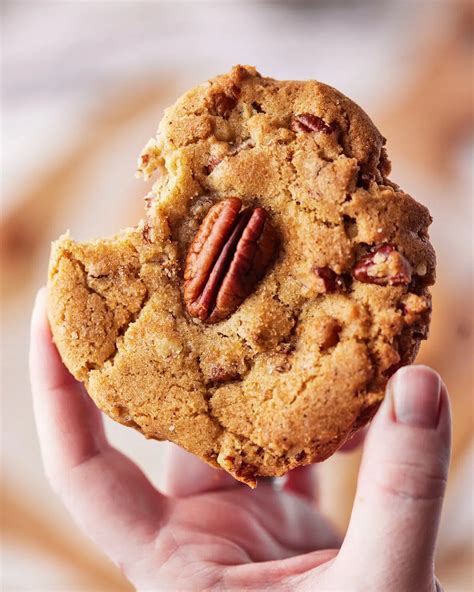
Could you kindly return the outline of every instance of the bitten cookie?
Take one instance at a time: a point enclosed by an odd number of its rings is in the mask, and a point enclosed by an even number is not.
[[[279,476],[296,467],[326,459],[373,416],[382,399],[387,380],[398,367],[413,361],[421,339],[426,338],[431,308],[428,286],[435,281],[435,254],[428,240],[429,212],[387,178],[390,168],[382,137],[366,113],[335,89],[315,81],[278,81],[260,76],[253,67],[236,66],[228,73],[190,90],[166,111],[155,139],[151,139],[140,156],[139,169],[144,177],[157,176],[146,202],[146,217],[136,226],[110,239],[78,244],[66,235],[53,244],[49,273],[49,317],[55,341],[67,367],[86,387],[96,404],[114,420],[135,428],[149,438],[172,441],[254,488],[258,476]]]

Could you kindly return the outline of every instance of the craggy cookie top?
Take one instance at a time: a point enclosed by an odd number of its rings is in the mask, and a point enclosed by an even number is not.
[[[115,420],[138,429],[147,437],[171,440],[252,486],[258,476],[282,475],[291,468],[326,458],[373,415],[383,396],[385,384],[396,368],[413,360],[421,339],[426,338],[430,313],[428,286],[434,282],[435,257],[426,232],[431,220],[428,211],[386,178],[390,169],[383,138],[365,113],[337,90],[315,81],[283,82],[261,77],[254,68],[237,66],[227,73],[189,91],[166,111],[156,137],[147,144],[140,158],[140,173],[157,178],[146,200],[147,217],[137,226],[111,239],[79,244],[64,236],[53,245],[49,279],[49,315],[55,341],[69,370],[86,385],[97,405]]]

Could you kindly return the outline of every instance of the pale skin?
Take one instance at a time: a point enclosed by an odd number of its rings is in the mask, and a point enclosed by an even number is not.
[[[78,524],[118,566],[139,591],[223,591],[272,590],[298,592],[341,591],[430,592],[441,589],[434,575],[434,553],[450,455],[451,424],[447,390],[438,375],[424,365],[400,369],[388,384],[387,395],[367,434],[350,524],[342,540],[317,508],[315,470],[311,466],[291,472],[283,490],[276,490],[266,482],[253,491],[173,445],[168,445],[166,460],[158,466],[160,486],[157,490],[131,460],[107,443],[100,413],[83,388],[64,367],[53,343],[45,311],[45,291],[38,292],[32,319],[30,366],[35,414],[45,471],[49,481]]]

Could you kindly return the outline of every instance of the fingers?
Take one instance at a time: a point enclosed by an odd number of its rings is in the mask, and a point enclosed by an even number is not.
[[[163,447],[165,451],[162,469],[159,479],[159,489],[165,494],[172,497],[183,497],[218,490],[238,487],[240,484],[228,474],[221,469],[214,468],[172,443],[164,443]]]
[[[306,498],[309,502],[318,503],[318,487],[316,469],[315,465],[309,465],[296,468],[287,473],[286,480],[283,487],[285,491],[291,492]]]
[[[427,367],[413,366],[399,370],[390,382],[385,400],[371,427],[366,442],[355,501],[348,531],[336,563],[348,581],[364,581],[370,572],[371,589],[400,590],[427,590],[433,587],[433,559],[439,520],[445,488],[450,454],[450,413],[447,392],[438,375]]]
[[[123,564],[140,558],[144,545],[152,542],[166,511],[165,500],[152,486],[137,466],[107,443],[103,430],[100,413],[77,381],[71,376],[63,365],[52,340],[45,312],[45,294],[43,289],[38,294],[34,309],[31,326],[30,369],[35,415],[45,470],[54,488],[60,495],[73,516],[86,532],[115,562]]]
[[[45,311],[45,289],[38,293],[33,312],[31,328],[30,359],[30,368],[35,415],[44,464],[49,478],[54,482],[57,474],[69,468],[80,464],[96,454],[106,443],[100,412],[87,395],[82,386],[65,368],[51,339],[51,334]],[[57,434],[61,434],[61,444],[59,447]]]

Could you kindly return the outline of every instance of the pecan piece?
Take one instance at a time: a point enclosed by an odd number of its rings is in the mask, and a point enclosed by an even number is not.
[[[344,290],[348,288],[349,281],[345,275],[338,275],[330,267],[314,267],[313,271],[317,279],[317,289],[318,293],[332,293],[340,290]]]
[[[209,175],[215,168],[217,166],[222,162],[223,158],[222,158],[215,156],[210,156],[208,163],[208,164],[205,168],[205,173]]]
[[[324,120],[317,116],[309,113],[303,113],[298,115],[294,116],[291,122],[291,129],[296,132],[303,132],[307,133],[312,132],[322,132],[326,134],[331,134],[333,131],[333,126],[326,123]]]
[[[371,252],[358,261],[354,267],[352,273],[353,277],[360,282],[395,286],[402,285],[406,285],[411,282],[412,270],[410,264],[402,254],[398,252],[395,246],[388,244],[384,244],[377,247]]]
[[[234,108],[240,95],[240,88],[234,85],[233,84],[227,92],[218,92],[212,96],[212,103],[211,112],[214,114],[227,119]]]
[[[239,198],[229,198],[218,203],[211,208],[202,223],[192,243],[187,255],[185,271],[184,298],[188,314],[207,323],[214,323],[224,319],[231,315],[252,291],[256,284],[263,276],[276,250],[276,235],[264,208],[248,208],[241,211],[242,203]]]
[[[224,367],[226,366],[216,365],[211,366],[209,373],[210,380],[213,382],[227,382],[235,380],[240,377],[240,373],[238,369],[236,364],[230,364],[230,366]]]
[[[149,220],[145,220],[142,230],[142,236],[145,243],[153,243],[154,241],[154,232],[153,227],[150,223]]]
[[[318,291],[322,293],[331,293],[336,291],[336,282],[337,274],[333,270],[328,267],[314,267],[313,271],[316,276],[318,280]]]

